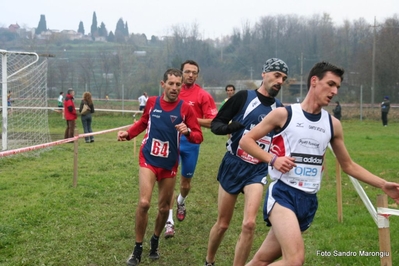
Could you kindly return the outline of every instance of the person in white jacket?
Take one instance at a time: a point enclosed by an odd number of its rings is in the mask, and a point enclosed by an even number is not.
[[[143,111],[147,102],[148,98],[148,96],[146,92],[145,92],[138,98],[139,104],[139,110],[142,111]]]

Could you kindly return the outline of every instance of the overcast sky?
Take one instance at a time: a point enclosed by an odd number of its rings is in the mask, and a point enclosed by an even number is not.
[[[342,24],[345,19],[352,21],[361,17],[365,18],[369,23],[373,23],[374,17],[381,22],[386,18],[399,13],[399,0],[335,0],[331,1],[311,0],[185,0],[168,1],[164,0],[97,0],[93,1],[83,0],[17,0],[13,1],[4,1],[0,9],[0,27],[7,27],[11,24],[18,23],[22,28],[37,28],[41,13],[45,15],[48,28],[60,30],[78,30],[79,21],[83,21],[85,32],[89,34],[92,21],[93,12],[96,12],[98,27],[103,21],[108,31],[115,31],[117,21],[121,18],[128,23],[130,33],[144,33],[149,39],[152,35],[161,36],[171,34],[171,27],[178,25],[190,27],[196,23],[203,38],[215,38],[231,34],[234,27],[241,29],[243,24],[247,22],[252,26],[263,16],[271,16],[289,14],[294,14],[310,18],[313,14],[329,13],[336,25]]]

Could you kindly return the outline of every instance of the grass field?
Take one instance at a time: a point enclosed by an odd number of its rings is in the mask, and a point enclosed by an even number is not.
[[[95,136],[95,143],[86,144],[83,139],[79,139],[78,168],[78,184],[76,188],[72,187],[73,171],[73,145],[65,144],[40,152],[33,152],[0,159],[0,265],[84,265],[88,266],[107,265],[124,265],[134,245],[134,214],[137,201],[138,168],[137,155],[134,159],[133,142],[116,142],[116,132]],[[380,265],[379,256],[360,256],[359,251],[379,252],[378,233],[377,228],[346,175],[343,174],[343,223],[337,223],[335,164],[332,154],[328,151],[326,171],[319,197],[319,208],[312,226],[304,235],[306,250],[306,265]],[[151,263],[145,255],[141,265],[202,265],[205,258],[209,231],[217,216],[217,194],[218,184],[216,177],[219,165],[225,151],[226,136],[217,136],[204,129],[205,142],[201,145],[200,157],[193,183],[193,188],[187,200],[187,219],[183,222],[176,222],[176,238],[160,241],[161,259]],[[399,182],[398,148],[399,140],[399,125],[393,122],[389,127],[382,127],[380,121],[344,120],[345,140],[353,159],[374,173],[390,180]],[[232,223],[217,254],[217,265],[224,266],[232,265],[235,245],[240,229],[242,218],[242,197],[240,197]],[[132,123],[131,115],[95,113],[92,130],[99,131],[123,126]],[[396,237],[399,232],[399,219],[391,216],[390,222],[393,265],[399,265],[399,242]],[[65,121],[61,119],[60,114],[50,113],[49,122],[53,140],[61,139],[65,128]],[[251,257],[260,245],[268,231],[262,220],[262,208],[259,209],[257,229]],[[148,242],[153,231],[157,194],[155,189],[144,246],[144,255],[150,250]],[[373,204],[380,190],[363,185]],[[333,251],[346,252],[356,252],[358,256],[335,256]],[[137,153],[143,135],[137,138],[136,147]],[[80,118],[77,122],[79,133],[82,129]],[[392,208],[398,207],[389,200]]]

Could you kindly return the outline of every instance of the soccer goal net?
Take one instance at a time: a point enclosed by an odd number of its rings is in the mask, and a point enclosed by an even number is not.
[[[2,142],[2,151],[20,148],[46,143],[51,141],[48,123],[47,94],[47,58],[39,57],[37,53],[0,50],[1,60],[1,90],[2,104],[1,113],[2,132],[1,136]]]

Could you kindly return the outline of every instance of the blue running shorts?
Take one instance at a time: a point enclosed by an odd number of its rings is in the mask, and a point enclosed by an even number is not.
[[[265,163],[255,164],[251,164],[244,161],[238,157],[227,152],[224,157],[219,168],[217,179],[222,187],[225,191],[231,194],[237,194],[242,193],[245,186],[256,183],[267,184],[268,165]]]
[[[272,226],[268,218],[268,214],[272,209],[275,203],[278,202],[282,206],[287,208],[293,211],[297,217],[300,227],[301,231],[303,232],[309,228],[313,220],[318,207],[318,202],[316,194],[310,194],[291,187],[282,182],[283,181],[276,180],[269,185],[264,204],[263,215],[264,213],[264,219],[267,225],[268,226]]]
[[[198,144],[190,143],[184,135],[180,139],[180,155],[181,171],[181,175],[184,177],[188,178],[192,178],[194,174],[198,159],[199,155],[200,145]]]

